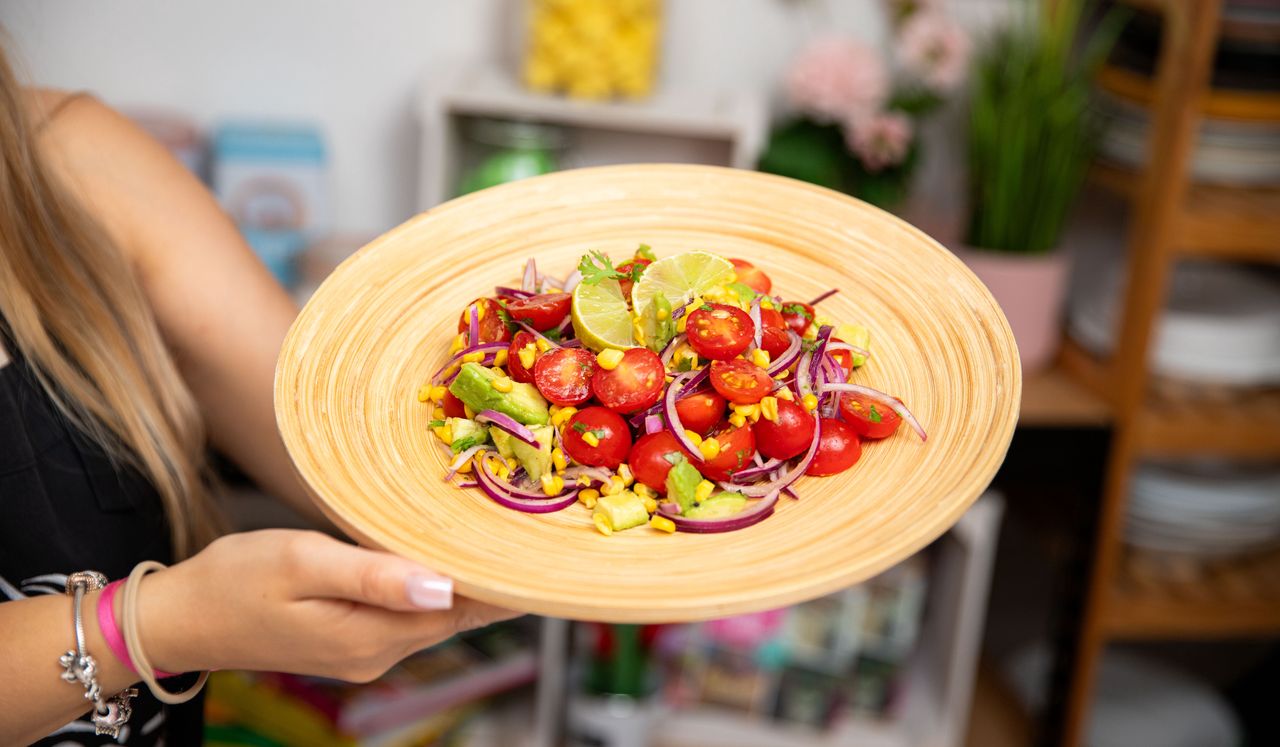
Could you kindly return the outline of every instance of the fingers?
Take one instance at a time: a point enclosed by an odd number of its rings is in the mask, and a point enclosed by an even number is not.
[[[346,544],[317,533],[300,533],[287,539],[286,560],[299,577],[294,592],[299,598],[325,597],[343,599],[395,611],[449,610],[453,605],[453,590],[452,581],[413,562],[387,553],[369,550]]]

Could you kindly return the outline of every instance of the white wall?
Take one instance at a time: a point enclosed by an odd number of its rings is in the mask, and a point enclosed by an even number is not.
[[[306,0],[222,0],[215,2],[160,0],[5,0],[0,5],[0,22],[8,33],[7,49],[32,82],[55,87],[92,90],[114,106],[163,105],[184,112],[206,126],[224,117],[303,119],[320,123],[330,144],[335,228],[343,232],[378,233],[412,214],[416,141],[411,109],[416,85],[435,66],[461,60],[513,58],[515,0],[363,0],[359,3]],[[878,0],[667,0],[662,78],[666,84],[717,87],[753,86],[773,90],[788,57],[814,31],[837,29],[874,41],[884,35]],[[979,26],[1011,0],[951,0],[952,12]]]

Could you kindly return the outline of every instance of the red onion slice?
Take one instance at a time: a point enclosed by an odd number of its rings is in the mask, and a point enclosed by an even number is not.
[[[749,314],[753,324],[753,333],[752,348],[757,349],[761,347],[763,325],[761,316],[760,303],[760,296],[757,295],[751,302]]]
[[[466,348],[450,358],[432,377],[433,384],[439,384],[441,378],[450,368],[460,364],[465,355],[476,352],[481,352],[485,354],[485,358],[482,362],[491,362],[491,358],[498,350],[507,349],[510,345],[504,342],[495,342],[477,345]]]
[[[523,442],[536,448],[540,445],[531,429],[517,421],[509,415],[493,410],[484,410],[476,414],[475,421],[479,423],[490,423]]]
[[[455,455],[449,464],[449,468],[444,477],[445,482],[450,480],[466,462],[479,452],[493,450],[493,446],[486,444],[481,444],[471,447]]]
[[[766,475],[783,464],[783,460],[773,458],[762,464],[737,471],[730,476],[730,482],[735,483],[745,483],[762,476]]]
[[[644,422],[645,434],[652,434],[661,431],[665,427],[663,419],[660,415],[650,415],[645,417]]]
[[[566,315],[565,319],[554,328],[562,340],[571,328],[572,323],[572,319],[571,315]]]
[[[474,345],[478,344],[479,336],[479,321],[478,304],[472,304],[469,308],[469,320],[467,344]]]
[[[749,496],[765,496],[772,492],[788,487],[794,482],[801,477],[816,455],[821,435],[821,418],[814,418],[813,438],[809,447],[802,459],[788,471],[784,472],[776,478],[768,482],[744,486],[727,483],[720,483],[723,488]]]
[[[815,306],[822,301],[838,293],[838,289],[834,288],[820,295],[809,302],[809,306]]]
[[[775,376],[779,373],[788,369],[797,359],[801,355],[802,347],[802,341],[801,337],[790,330],[786,331],[791,340],[790,346],[768,367],[767,372],[770,376]]]
[[[552,498],[539,494],[537,498],[520,497],[530,495],[529,491],[518,489],[505,483],[490,472],[486,463],[482,462],[481,467],[478,471],[477,476],[481,489],[495,502],[508,508],[527,513],[550,513],[564,509],[576,502],[578,490],[575,488]]]
[[[871,387],[849,383],[834,383],[826,385],[826,390],[836,392],[851,392],[861,394],[890,408],[902,418],[919,436],[923,441],[927,441],[927,433],[901,400]]]
[[[566,481],[575,480],[581,476],[586,476],[594,481],[602,483],[608,482],[612,476],[612,472],[602,467],[591,467],[583,465],[574,465],[565,470],[562,475]]]
[[[755,504],[736,514],[725,517],[710,519],[692,519],[664,510],[668,503],[659,504],[658,511],[674,523],[678,531],[693,533],[715,533],[739,530],[756,524],[771,515],[779,497],[779,491],[775,490],[767,496],[757,500]]]
[[[824,358],[826,347],[830,339],[833,329],[830,325],[821,325],[816,335],[809,367],[809,377],[811,381],[816,380],[820,366]]]
[[[681,333],[672,338],[663,349],[659,356],[664,366],[669,366],[675,350],[686,338],[685,334]]]
[[[531,292],[516,289],[502,286],[499,286],[494,289],[496,295],[503,296],[507,296],[519,299],[523,299],[532,297],[536,295]]]
[[[523,273],[521,289],[527,292],[536,293],[537,287],[537,272],[535,260],[531,257],[527,262]]]
[[[677,412],[676,403],[686,382],[696,377],[693,372],[685,372],[676,376],[667,388],[663,401],[663,412],[668,428],[676,438],[679,443],[692,454],[700,454],[699,448],[686,434]],[[709,370],[708,365],[699,375]]]
[[[870,351],[864,348],[852,345],[843,341],[831,340],[827,346],[827,351],[842,350],[847,351],[855,355],[861,356],[865,359],[869,359],[871,355]]]
[[[802,395],[812,393],[812,385],[810,372],[813,355],[811,351],[806,351],[800,358],[796,368],[795,379],[797,391]]]
[[[679,391],[677,399],[693,393],[709,378],[711,368],[709,364],[704,366],[699,370],[695,372],[687,372],[691,377]],[[672,381],[672,387],[676,383]]]
[[[580,271],[575,269],[574,271],[567,276],[561,290],[565,293],[571,293],[582,280],[582,275]]]

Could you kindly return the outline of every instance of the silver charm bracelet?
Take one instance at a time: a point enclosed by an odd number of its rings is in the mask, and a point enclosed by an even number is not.
[[[103,574],[93,571],[81,571],[69,575],[66,584],[66,592],[73,597],[73,613],[72,618],[75,642],[75,649],[70,649],[58,659],[63,671],[60,678],[69,683],[80,683],[85,689],[85,698],[93,703],[92,721],[97,735],[107,735],[113,738],[118,737],[121,729],[133,714],[129,701],[139,693],[135,688],[129,688],[104,699],[97,678],[97,662],[86,650],[82,611],[83,598],[86,592],[102,589],[108,581]]]

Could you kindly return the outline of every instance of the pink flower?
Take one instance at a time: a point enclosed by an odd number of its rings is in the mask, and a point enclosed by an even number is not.
[[[971,47],[969,37],[960,26],[941,12],[926,10],[911,15],[902,27],[899,37],[899,56],[905,69],[935,90],[944,91],[953,89],[963,80],[968,65]]]
[[[846,122],[845,127],[846,142],[869,172],[876,173],[887,167],[901,164],[908,152],[914,135],[913,125],[910,118],[899,112],[880,112],[866,117],[856,117]]]
[[[841,37],[824,37],[816,40],[807,46],[793,62],[786,79],[788,96],[794,105],[819,121],[836,122],[857,114],[876,111],[888,96],[889,76],[881,57],[875,50],[852,39]]]

